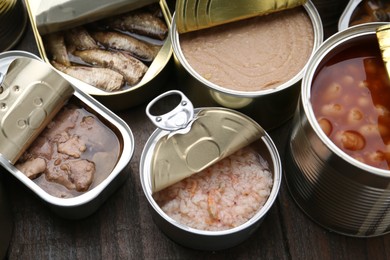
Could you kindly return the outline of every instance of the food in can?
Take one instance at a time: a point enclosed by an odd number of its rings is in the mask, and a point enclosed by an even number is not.
[[[111,172],[115,166],[118,160],[120,152],[120,143],[115,133],[100,120],[97,116],[76,104],[70,103],[65,106],[59,112],[27,150],[19,159],[15,166],[25,174],[49,194],[57,197],[64,198],[75,197],[91,189],[103,181]]]
[[[60,71],[98,88],[109,92],[122,90],[130,88],[140,82],[148,70],[148,66],[152,63],[158,52],[164,43],[168,32],[168,26],[162,18],[162,13],[158,6],[153,4],[130,12],[58,32],[51,33],[43,36],[43,42],[46,50],[48,58],[53,66]],[[112,76],[115,80],[113,82],[109,80]]]
[[[267,162],[253,147],[247,146],[198,173],[191,176],[159,192],[154,194],[154,198],[164,212],[172,218],[180,223],[195,229],[204,230],[224,230],[233,228],[243,224],[256,214],[266,202],[270,194],[273,184],[273,178]]]
[[[372,166],[384,169],[390,169],[390,81],[382,59],[381,54],[376,38],[372,37],[349,45],[341,50],[335,50],[323,63],[318,69],[312,83],[311,100],[314,112],[319,124],[328,137],[343,151],[357,160]]]
[[[390,22],[390,4],[388,1],[380,0],[363,0],[356,6],[351,15],[349,22],[349,26],[365,23],[372,22]]]
[[[181,34],[179,40],[184,57],[192,68],[203,78],[221,87],[241,91],[257,91],[275,88],[290,80],[304,68],[312,52],[314,44],[314,36],[313,25],[307,13],[303,7],[299,7],[271,14],[247,19],[197,31]]]

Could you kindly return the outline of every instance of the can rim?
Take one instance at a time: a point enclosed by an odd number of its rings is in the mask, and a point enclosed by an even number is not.
[[[317,50],[308,63],[308,67],[302,80],[301,95],[301,102],[307,118],[315,133],[326,147],[351,164],[363,170],[383,177],[390,178],[389,170],[382,169],[365,164],[348,155],[329,139],[321,128],[317,121],[310,102],[311,94],[311,86],[312,80],[317,69],[322,60],[335,48],[352,39],[371,35],[375,35],[377,27],[388,23],[382,22],[372,22],[374,23],[361,24],[352,26],[329,37]]]
[[[242,231],[252,226],[264,217],[269,211],[278,196],[281,185],[282,177],[282,165],[279,153],[272,139],[265,130],[262,135],[261,140],[267,146],[267,151],[271,154],[273,170],[273,185],[270,194],[265,203],[259,211],[246,222],[234,228],[225,230],[215,231],[202,230],[189,227],[173,219],[160,208],[152,197],[152,193],[150,175],[150,163],[152,159],[153,153],[152,153],[157,142],[160,138],[170,133],[171,132],[161,129],[156,129],[151,135],[147,141],[143,149],[140,160],[139,173],[140,175],[141,185],[149,204],[157,214],[172,225],[184,231],[199,235],[210,236],[219,236],[228,235]],[[216,107],[217,110],[231,110],[229,109],[220,107]],[[203,108],[195,108],[195,113],[197,113]],[[243,116],[248,117],[243,114],[239,113]]]
[[[207,80],[197,73],[186,60],[184,55],[180,46],[179,34],[177,30],[176,23],[175,13],[174,12],[171,27],[169,34],[171,39],[172,45],[173,50],[176,55],[175,55],[185,69],[195,78],[200,81],[205,85],[210,88],[221,93],[244,97],[250,98],[270,94],[281,91],[295,84],[301,80],[306,69],[308,64],[308,61],[303,67],[296,75],[286,82],[275,88],[255,91],[242,91],[234,90],[222,87],[218,85]],[[312,23],[314,36],[313,41],[313,48],[309,57],[310,58],[314,53],[316,49],[320,46],[323,41],[324,34],[323,31],[322,21],[318,12],[314,4],[309,0],[303,5],[303,6],[309,17]]]
[[[364,0],[350,0],[340,17],[338,24],[338,30],[340,31],[348,28],[349,26],[350,28],[349,24],[352,14],[355,10],[355,8]]]

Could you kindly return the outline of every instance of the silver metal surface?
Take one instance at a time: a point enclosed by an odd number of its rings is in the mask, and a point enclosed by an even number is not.
[[[175,53],[180,88],[191,100],[195,107],[221,106],[237,110],[251,117],[259,123],[264,129],[268,130],[279,126],[292,117],[295,111],[300,91],[300,84],[304,71],[305,67],[295,76],[285,83],[273,89],[269,89],[261,91],[251,92],[235,91],[220,87],[206,80],[193,70],[186,60],[180,47],[179,38],[179,34],[176,27],[175,16],[172,22],[172,27],[170,33],[174,55]],[[309,1],[303,5],[312,22],[314,34],[314,38],[313,53],[323,41],[323,30],[321,18],[313,3]]]
[[[372,167],[350,157],[339,148],[327,137],[318,124],[310,103],[311,89],[311,83],[318,67],[325,56],[338,47],[346,46],[348,42],[369,37],[376,39],[375,33],[376,28],[383,23],[372,23],[351,27],[336,34],[325,41],[313,56],[309,63],[308,68],[302,82],[302,93],[298,108],[294,117],[294,126],[287,146],[285,167],[286,171],[285,177],[292,196],[304,212],[315,221],[326,228],[335,232],[346,235],[360,237],[378,236],[390,232],[390,171]]]

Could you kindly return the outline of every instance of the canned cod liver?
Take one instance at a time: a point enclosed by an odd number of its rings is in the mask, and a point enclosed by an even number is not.
[[[177,60],[179,82],[183,92],[191,99],[196,106],[220,106],[235,109],[253,118],[266,129],[276,128],[291,117],[295,111],[300,89],[299,84],[308,60],[314,50],[318,48],[323,39],[323,31],[321,19],[314,5],[309,1],[303,5],[262,16],[257,16],[204,29],[182,33],[178,32],[176,16],[172,23],[171,37],[174,53]]]

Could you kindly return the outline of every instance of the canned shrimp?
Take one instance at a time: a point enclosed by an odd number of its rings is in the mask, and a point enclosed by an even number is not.
[[[294,119],[294,123],[286,153],[287,185],[294,199],[304,212],[315,221],[329,230],[349,236],[364,237],[376,236],[388,233],[390,229],[389,205],[390,185],[390,159],[389,154],[390,134],[390,81],[384,64],[376,35],[376,31],[383,23],[369,23],[348,28],[332,36],[318,49],[309,62],[307,71],[303,78],[301,99]]]
[[[95,211],[105,200],[125,179],[127,175],[124,169],[128,164],[132,156],[134,148],[133,134],[127,124],[91,97],[75,88],[49,65],[31,55],[15,52],[5,52],[0,55],[1,80],[0,95],[1,104],[0,165],[31,190],[59,215],[68,218],[83,218]]]
[[[227,22],[208,28],[182,33],[178,32],[177,17],[173,19],[171,33],[172,44],[178,70],[179,82],[183,92],[191,99],[196,106],[220,106],[237,110],[251,117],[266,129],[275,128],[291,118],[296,108],[302,75],[310,56],[323,40],[323,31],[321,19],[313,3],[308,1],[302,5],[287,9],[279,10],[266,15],[261,15],[233,22]]]
[[[152,0],[142,1],[137,0],[127,1],[106,1],[82,3],[78,1],[67,0],[59,2],[35,1],[28,1],[29,13],[38,47],[43,60],[51,65],[70,82],[83,91],[93,96],[112,110],[121,110],[138,105],[159,93],[170,73],[169,66],[172,54],[171,44],[168,34],[171,19],[171,15],[165,1]]]
[[[141,156],[140,169],[141,184],[155,222],[166,235],[178,243],[191,248],[206,250],[219,250],[234,246],[244,241],[256,230],[276,199],[281,183],[281,165],[278,152],[273,142],[265,131],[254,121],[245,115],[230,109],[217,107],[193,108],[192,103],[182,92],[174,90],[165,93],[150,102],[147,108],[147,114],[157,127],[146,143]],[[152,111],[161,102],[174,104],[172,110],[165,114],[157,114]]]

